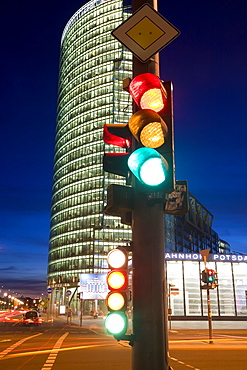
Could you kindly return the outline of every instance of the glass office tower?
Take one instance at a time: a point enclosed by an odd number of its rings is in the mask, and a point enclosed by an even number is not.
[[[132,65],[131,54],[127,51],[112,37],[111,32],[130,15],[130,9],[124,5],[122,0],[91,0],[79,9],[71,18],[67,24],[62,35],[60,61],[54,170],[50,236],[50,244],[48,268],[48,286],[53,288],[54,295],[53,300],[59,300],[60,304],[65,303],[66,292],[70,294],[75,294],[80,273],[98,273],[105,272],[107,267],[106,257],[109,250],[120,245],[125,245],[131,238],[131,231],[129,227],[120,223],[120,218],[105,215],[103,211],[106,201],[106,190],[109,183],[125,184],[125,178],[103,172],[102,159],[104,152],[120,151],[119,148],[104,144],[102,138],[104,123],[127,123],[132,111],[132,104],[128,93],[124,92],[122,88],[123,79],[132,75]]]

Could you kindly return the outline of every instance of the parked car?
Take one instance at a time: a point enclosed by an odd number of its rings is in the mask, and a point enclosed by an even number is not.
[[[23,315],[22,323],[25,325],[31,324],[38,325],[42,323],[42,320],[38,312],[34,310],[29,310],[31,311],[28,311],[24,314]]]

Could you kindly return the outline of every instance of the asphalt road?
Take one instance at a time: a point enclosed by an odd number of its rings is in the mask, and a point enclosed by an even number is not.
[[[34,326],[24,326],[19,320],[21,316],[12,316],[9,320],[0,321],[0,368],[6,370],[78,370],[131,370],[131,348],[127,342],[116,342],[113,337],[105,333],[102,319],[95,320],[88,318],[83,319],[83,326],[79,327],[75,322],[68,326],[65,318],[56,318],[54,322],[44,320],[43,324],[38,327]],[[209,344],[207,330],[182,330],[169,331],[169,348],[170,364],[174,370],[236,370],[247,370],[247,330],[226,330],[220,329],[214,331],[213,344]]]

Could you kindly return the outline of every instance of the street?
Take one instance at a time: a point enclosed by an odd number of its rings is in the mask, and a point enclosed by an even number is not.
[[[115,370],[131,370],[131,348],[127,342],[123,341],[118,343],[113,337],[105,333],[102,317],[95,320],[89,317],[83,318],[83,327],[78,326],[78,319],[68,325],[65,317],[59,317],[49,321],[44,316],[44,321],[39,327],[33,326],[24,326],[20,321],[21,315],[11,315],[0,323],[0,367],[9,370],[18,370],[22,369],[29,370],[59,370],[71,369],[96,370],[100,369]],[[174,370],[183,370],[187,369],[198,370],[222,370],[231,369],[246,370],[246,359],[247,329],[241,329],[218,329],[214,331],[213,344],[209,344],[208,333],[206,329],[177,329],[169,331],[169,346],[170,364]]]

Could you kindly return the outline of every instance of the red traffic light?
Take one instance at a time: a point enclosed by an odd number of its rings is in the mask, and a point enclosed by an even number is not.
[[[114,270],[110,272],[109,272],[107,276],[107,280],[108,288],[111,290],[123,290],[127,289],[128,284],[128,280],[127,275],[125,271],[118,271]]]
[[[127,124],[105,124],[104,127],[103,135],[103,139],[105,143],[109,144],[128,149],[131,147],[131,135],[129,131],[128,126]]]
[[[160,79],[156,75],[149,73],[144,73],[135,77],[131,82],[129,86],[129,92],[134,100],[138,107],[142,109],[150,109],[156,112],[160,112],[164,107],[167,96],[166,92],[161,83]]]

